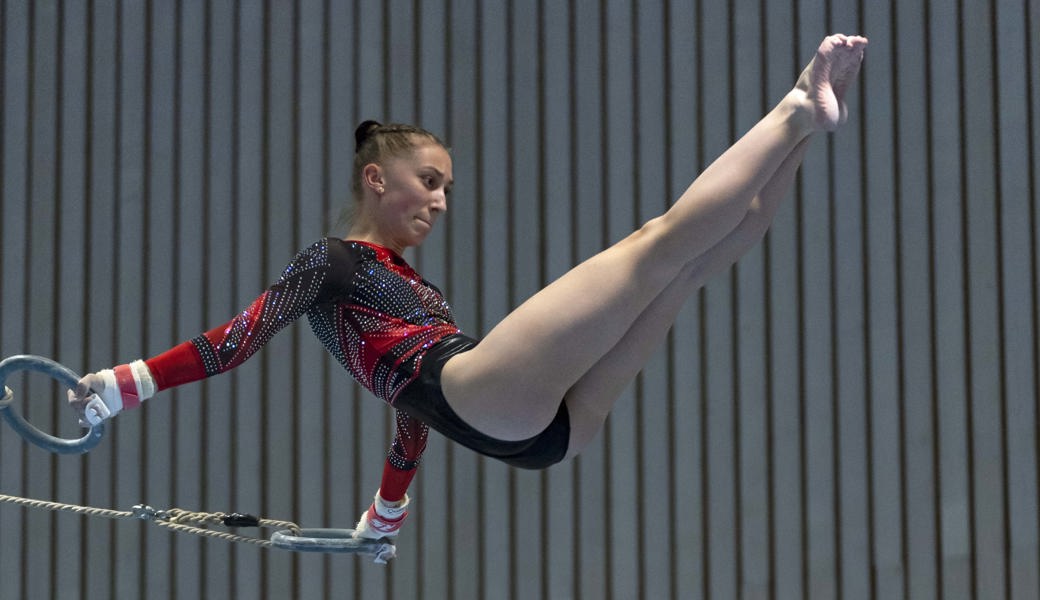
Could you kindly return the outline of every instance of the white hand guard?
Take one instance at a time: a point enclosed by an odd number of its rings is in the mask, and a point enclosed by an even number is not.
[[[395,537],[408,514],[406,508],[410,502],[410,498],[406,495],[402,501],[391,504],[384,500],[377,491],[374,501],[367,511],[363,513],[355,529],[354,537],[358,538],[375,539]]]
[[[84,413],[80,423],[85,426],[96,425],[126,409],[135,408],[143,401],[151,397],[156,392],[156,385],[150,371],[143,361],[139,360],[127,365],[123,365],[89,374],[80,379],[77,389],[68,391],[69,403]]]

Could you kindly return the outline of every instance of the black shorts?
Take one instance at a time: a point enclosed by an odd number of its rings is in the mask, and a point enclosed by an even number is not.
[[[478,341],[461,334],[456,334],[442,339],[427,351],[422,359],[419,376],[401,391],[393,406],[423,422],[450,439],[483,455],[498,459],[512,466],[529,469],[543,469],[561,461],[566,454],[569,442],[570,431],[569,416],[564,402],[560,401],[560,407],[555,418],[543,432],[529,439],[516,441],[504,441],[487,436],[464,422],[448,404],[443,394],[440,382],[440,375],[444,365],[453,356],[477,346]]]

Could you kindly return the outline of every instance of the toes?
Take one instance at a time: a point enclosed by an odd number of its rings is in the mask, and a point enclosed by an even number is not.
[[[847,43],[851,46],[858,49],[863,49],[868,45],[869,41],[866,37],[860,36],[849,36]]]

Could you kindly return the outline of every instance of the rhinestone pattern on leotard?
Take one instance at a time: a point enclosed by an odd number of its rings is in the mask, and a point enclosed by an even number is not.
[[[226,324],[203,334],[191,340],[200,354],[207,376],[224,372],[242,363],[269,341],[280,330],[303,315],[311,306],[321,291],[329,273],[327,250],[324,243],[320,242],[300,252],[284,270],[278,281],[270,287],[247,308]]]
[[[417,376],[422,357],[426,350],[443,337],[459,332],[450,307],[438,290],[419,276],[403,259],[385,248],[356,242],[347,242],[348,249],[361,258],[352,275],[344,297],[335,302],[317,304],[307,313],[313,330],[329,351],[349,370],[356,380],[378,397],[392,404],[401,390]]]

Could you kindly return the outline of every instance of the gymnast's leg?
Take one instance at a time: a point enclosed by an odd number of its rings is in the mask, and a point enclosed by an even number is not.
[[[812,64],[781,102],[701,174],[669,210],[623,240],[582,263],[528,300],[493,329],[477,348],[449,359],[442,373],[442,386],[449,404],[462,419],[485,434],[504,440],[526,439],[538,433],[553,419],[562,397],[622,340],[653,302],[696,260],[736,230],[747,214],[754,198],[764,189],[798,145],[816,129],[836,127],[843,118],[842,97],[861,60],[865,39],[833,36],[824,41]]]
[[[570,417],[571,433],[567,458],[577,455],[597,434],[621,393],[631,382],[653,354],[662,344],[686,301],[711,278],[729,268],[749,250],[761,241],[771,224],[782,200],[788,195],[811,138],[805,138],[788,157],[774,176],[752,202],[748,212],[738,227],[709,251],[686,265],[679,275],[647,308],[637,319],[624,337],[569,390],[565,397]]]

